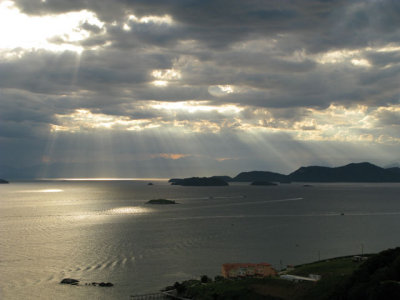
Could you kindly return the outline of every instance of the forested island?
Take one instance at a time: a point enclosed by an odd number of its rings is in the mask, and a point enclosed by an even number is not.
[[[226,185],[230,182],[264,182],[279,183],[302,182],[389,182],[400,182],[400,167],[383,168],[367,162],[361,163],[352,163],[344,166],[336,167],[311,166],[305,167],[301,167],[295,171],[287,175],[266,171],[258,171],[242,172],[232,178],[228,176],[216,176],[200,178],[196,177],[181,179],[171,179],[170,182],[175,185]]]
[[[0,178],[0,184],[8,184],[9,182],[7,180],[3,179]]]
[[[228,186],[229,184],[223,179],[217,176],[213,176],[215,177],[195,177],[179,179],[179,178],[170,179],[169,181],[172,185],[191,186]]]

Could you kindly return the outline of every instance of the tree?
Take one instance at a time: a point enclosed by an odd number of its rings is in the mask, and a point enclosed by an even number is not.
[[[207,283],[212,282],[212,279],[210,278],[206,275],[202,275],[200,280],[202,284],[203,283]]]

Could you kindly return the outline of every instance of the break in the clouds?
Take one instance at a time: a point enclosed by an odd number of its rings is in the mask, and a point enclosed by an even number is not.
[[[284,172],[309,164],[339,165],[354,161],[370,161],[384,166],[399,162],[400,136],[400,2],[393,0],[341,1],[186,1],[15,0],[0,2],[0,157],[1,175],[16,174],[15,168],[22,168],[30,176],[57,177],[76,176],[150,176],[159,177],[220,174],[233,175],[241,170],[262,169]]]

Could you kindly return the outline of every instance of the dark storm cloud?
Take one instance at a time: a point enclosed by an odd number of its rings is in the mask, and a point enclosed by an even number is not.
[[[128,52],[119,52],[110,51],[99,54],[93,51],[86,51],[81,56],[72,52],[55,53],[47,51],[35,51],[24,55],[21,59],[0,61],[0,87],[5,88],[16,88],[38,93],[62,94],[79,90],[90,90],[110,92],[126,85],[135,85],[144,83],[150,80],[150,71],[156,68],[167,68],[171,65],[168,56],[157,54],[139,54]]]
[[[66,52],[60,55],[56,55],[52,53],[44,51],[37,51],[39,52],[27,53],[21,59],[8,61],[6,60],[0,61],[0,88],[12,88],[26,90],[39,93],[63,93],[65,90],[70,88],[74,72],[74,67],[76,64],[76,54]]]
[[[68,57],[57,60],[41,57],[24,58],[23,65],[30,65],[32,70],[22,70],[20,66],[1,68],[14,78],[20,78],[25,88],[36,92],[46,88],[60,90],[70,87],[75,75],[74,88],[107,92],[117,96],[129,84],[131,100],[153,100],[176,101],[191,99],[209,99],[217,102],[228,102],[270,107],[308,106],[325,108],[334,102],[347,104],[363,102],[372,103],[396,103],[398,72],[391,64],[399,62],[395,51],[387,53],[365,52],[365,58],[371,60],[372,67],[368,70],[346,65],[319,65],[308,55],[340,49],[351,50],[360,47],[383,45],[398,41],[400,4],[395,1],[270,1],[266,2],[254,1],[113,1],[112,6],[106,1],[74,1],[50,0],[44,1],[15,1],[26,13],[39,14],[67,12],[86,9],[96,12],[105,23],[106,33],[99,35],[100,27],[85,22],[80,26],[94,34],[80,43],[84,46],[112,44],[97,51],[85,51],[79,65],[79,71],[73,70],[73,58]],[[198,63],[190,63],[180,66],[182,77],[178,87],[172,84],[165,88],[156,89],[147,83],[155,79],[150,76],[152,69],[168,69],[182,55],[197,59]],[[227,84],[250,87],[244,94],[232,94],[225,97],[217,97],[206,93],[209,85]],[[171,15],[174,24],[149,22],[145,23],[127,19],[128,14],[134,14],[138,17]],[[239,42],[247,43],[258,39],[270,41],[241,48]],[[383,80],[386,88],[384,94],[371,87]],[[291,59],[297,51],[303,51],[303,58],[296,60]],[[196,41],[191,47],[186,48],[181,44],[186,41]],[[43,72],[42,77],[34,78],[31,72]],[[3,80],[3,85],[9,86],[16,83]],[[390,65],[387,70],[382,70],[383,64]],[[124,23],[130,26],[128,30],[122,28]]]
[[[148,163],[178,170],[191,169],[204,163],[204,169],[215,170],[229,166],[230,159],[239,169],[258,167],[261,160],[270,159],[263,168],[279,171],[290,171],[301,165],[328,162],[332,165],[345,164],[340,159],[346,156],[349,162],[361,155],[366,161],[373,157],[366,147],[335,142],[305,142],[279,130],[294,131],[296,127],[311,134],[319,128],[317,121],[313,124],[313,111],[323,112],[334,104],[348,108],[371,106],[365,113],[365,119],[373,119],[377,128],[361,128],[351,125],[357,137],[362,134],[382,137],[379,142],[398,143],[400,79],[400,1],[346,1],[300,0],[296,1],[188,0],[163,1],[139,0],[15,0],[16,5],[26,14],[41,16],[84,10],[94,12],[103,24],[84,20],[78,27],[89,36],[71,42],[68,36],[62,33],[47,40],[54,45],[82,46],[82,53],[32,49],[9,49],[12,58],[0,55],[0,138],[2,155],[1,164],[24,162],[40,163],[53,136],[57,136],[53,158],[55,162],[80,164],[92,157],[100,161],[115,157],[121,167],[133,167],[133,161],[144,154],[177,153],[189,155],[175,162],[164,157],[146,158],[146,163],[136,165],[144,169]],[[86,126],[81,133],[72,131],[73,126],[82,126],[74,116],[79,109],[115,120],[144,122],[157,129],[140,128],[136,131],[125,131],[129,126],[115,125],[115,130]],[[155,108],[155,104],[193,100],[202,101],[203,105],[214,105],[214,109],[187,111],[183,109]],[[234,115],[216,109],[229,104],[236,104],[241,110]],[[247,128],[251,126],[277,130],[253,136]],[[50,132],[51,125],[70,126],[71,132]],[[336,119],[328,114],[322,125],[335,126]],[[386,151],[392,160],[397,155],[395,147],[387,146]],[[103,151],[98,141],[112,135]],[[317,138],[332,137],[323,131]],[[159,19],[139,19],[156,15]],[[376,154],[383,149],[374,144]]]
[[[57,122],[54,116],[55,106],[50,102],[48,100],[46,96],[42,97],[23,92],[16,90],[0,90],[0,137],[17,138],[15,139],[23,138],[34,139],[40,136],[47,136],[49,129],[49,124]]]
[[[380,52],[368,53],[367,52],[366,57],[375,67],[384,68],[389,66],[392,64],[396,64],[400,63],[400,52],[398,51],[389,51],[387,52]]]
[[[398,130],[400,127],[400,111],[382,110],[380,112],[379,110],[375,116],[378,118],[380,126],[387,126],[387,125],[391,126],[395,126],[398,127],[394,129]],[[398,135],[400,136],[400,131]]]
[[[15,2],[27,13],[38,14],[67,12],[87,9],[96,12],[101,19],[110,22],[115,20],[120,21],[126,13],[133,13],[138,16],[155,15],[161,16],[168,14],[185,29],[178,31],[172,39],[186,39],[191,38],[202,41],[212,47],[222,47],[241,40],[246,40],[251,36],[274,36],[278,34],[288,34],[292,36],[287,42],[288,48],[300,46],[313,52],[325,51],[334,48],[353,48],[369,45],[372,37],[375,43],[384,43],[388,40],[398,39],[400,4],[396,0],[380,1],[318,1],[314,0],[284,1],[229,1],[225,0],[201,1],[163,1],[135,0],[129,1],[123,0],[110,2],[97,0],[89,1],[49,0],[43,2],[39,0],[20,0]],[[157,36],[163,41],[159,31]],[[291,39],[294,45],[289,45]]]

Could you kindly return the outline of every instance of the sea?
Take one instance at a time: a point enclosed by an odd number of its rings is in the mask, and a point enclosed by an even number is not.
[[[275,186],[252,186],[247,183],[233,183],[224,187],[187,187],[170,185],[166,180],[147,179],[143,180],[65,180],[15,182],[0,185],[0,299],[129,299],[131,295],[152,293],[176,282],[206,275],[212,277],[221,274],[221,265],[225,263],[248,262],[268,262],[277,270],[294,265],[340,256],[380,252],[385,249],[400,246],[400,183],[294,183]],[[148,200],[161,198],[177,201],[175,205],[145,204]],[[59,284],[63,278],[73,278],[81,281],[79,286]],[[91,286],[91,282],[112,282],[114,287]]]

